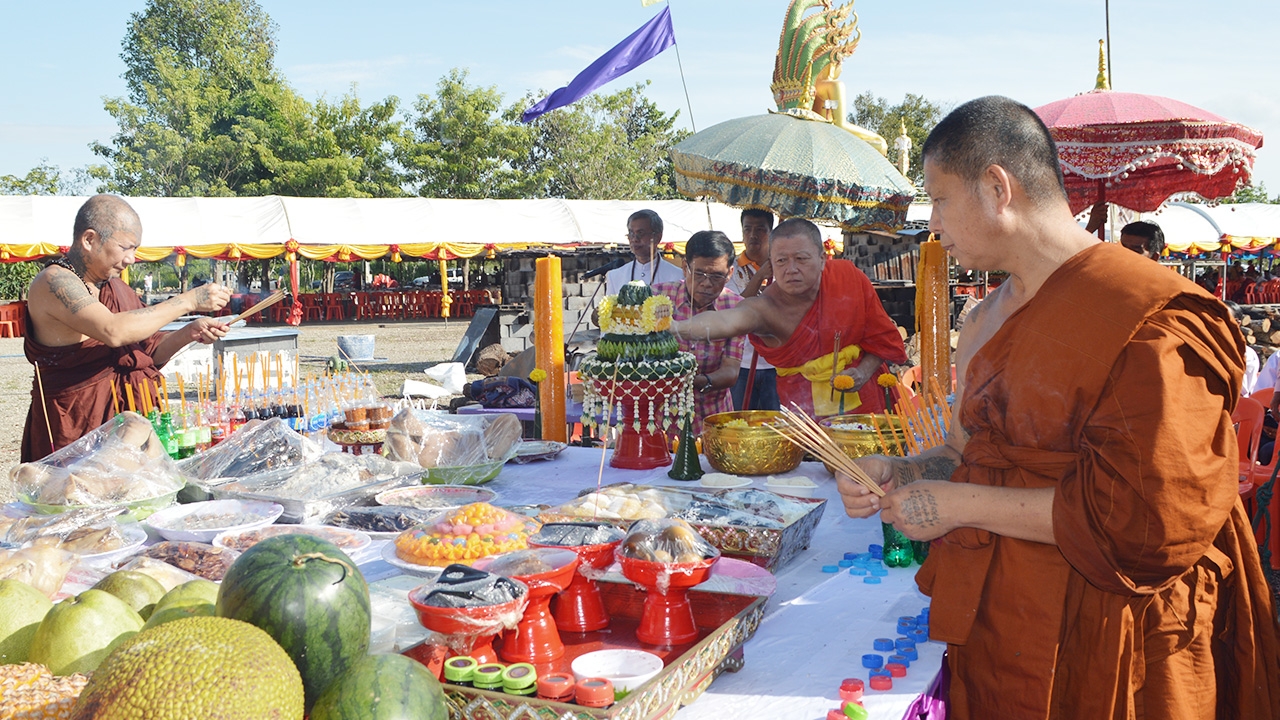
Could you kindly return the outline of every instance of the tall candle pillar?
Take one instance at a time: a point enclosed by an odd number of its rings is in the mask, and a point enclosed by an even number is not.
[[[950,336],[951,300],[948,279],[948,254],[938,241],[930,240],[920,244],[920,259],[916,276],[916,329],[919,336],[921,379],[924,390],[929,388],[929,380],[933,377],[944,392],[951,392],[951,359]]]
[[[542,439],[566,442],[566,397],[564,351],[564,336],[561,261],[559,257],[549,256],[536,260],[535,295],[535,344],[536,366],[546,372],[547,378],[539,384],[539,400],[542,418]]]

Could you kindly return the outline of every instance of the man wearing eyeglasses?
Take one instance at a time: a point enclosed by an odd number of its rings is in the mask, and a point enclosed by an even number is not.
[[[634,257],[633,261],[606,274],[606,295],[616,295],[627,282],[639,280],[651,286],[659,282],[679,282],[683,277],[679,267],[658,257],[658,248],[663,236],[663,221],[654,210],[642,209],[629,216],[627,223],[627,238]]]
[[[727,310],[736,306],[742,299],[737,293],[726,287],[734,260],[733,243],[720,231],[699,231],[686,243],[684,279],[677,282],[661,282],[653,286],[654,293],[668,296],[673,302],[673,320],[686,320],[700,314]],[[699,364],[692,384],[695,393],[693,433],[700,433],[703,419],[709,415],[735,410],[730,390],[737,380],[745,342],[745,335],[717,340],[678,337],[680,350],[692,353]]]

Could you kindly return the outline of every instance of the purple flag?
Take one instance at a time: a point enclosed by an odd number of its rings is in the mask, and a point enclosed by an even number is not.
[[[584,97],[600,86],[632,70],[656,56],[675,43],[669,8],[664,7],[660,13],[577,75],[568,85],[559,89],[526,110],[520,120],[527,123],[550,111],[570,104]]]

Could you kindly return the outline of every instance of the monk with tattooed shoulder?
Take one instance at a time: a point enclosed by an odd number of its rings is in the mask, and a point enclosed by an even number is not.
[[[32,281],[28,294],[25,353],[39,373],[33,380],[32,401],[24,430],[21,451],[22,462],[35,461],[70,443],[109,420],[125,401],[129,385],[137,404],[144,393],[152,393],[161,367],[190,342],[212,343],[227,333],[228,325],[214,318],[202,317],[170,333],[159,332],[164,325],[190,313],[218,311],[230,300],[230,293],[217,284],[205,285],[146,308],[135,293],[118,275],[134,262],[143,231],[137,214],[121,197],[100,194],[86,201],[75,217],[72,243],[66,255],[49,263]]]
[[[1100,243],[1076,223],[1068,206],[1054,142],[1034,111],[1006,98],[986,97],[963,104],[934,128],[923,148],[925,187],[933,200],[930,228],[965,269],[1007,271],[1010,277],[966,319],[958,345],[955,423],[946,444],[911,458],[864,458],[859,464],[889,492],[880,499],[843,476],[837,480],[849,516],[879,515],[913,539],[934,541],[916,580],[931,601],[931,637],[948,643],[949,718],[1195,719],[1280,717],[1280,654],[1275,610],[1238,491],[1238,453],[1231,415],[1241,387],[1244,341],[1227,308],[1195,284],[1112,243]]]

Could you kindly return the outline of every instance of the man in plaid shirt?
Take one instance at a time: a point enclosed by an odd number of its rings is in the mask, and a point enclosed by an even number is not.
[[[716,231],[701,231],[694,234],[686,244],[684,280],[677,282],[666,282],[653,285],[653,293],[665,295],[673,301],[673,320],[687,320],[700,313],[734,308],[741,300],[741,296],[726,286],[731,274],[735,256],[733,244],[723,233]],[[722,340],[689,340],[678,338],[680,349],[693,354],[697,360],[698,369],[693,381],[695,400],[694,434],[700,433],[703,419],[711,414],[734,411],[730,390],[737,381],[745,342],[745,335]]]

